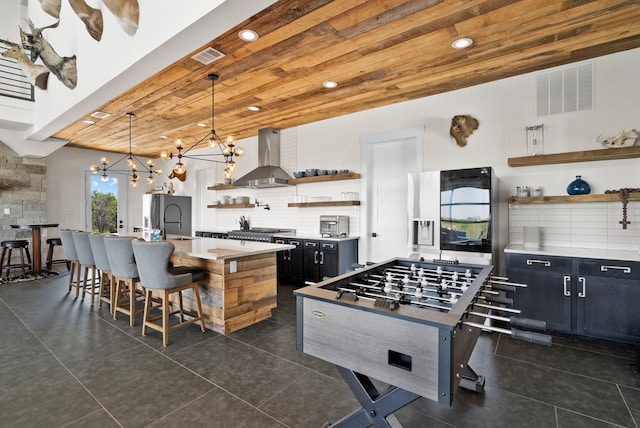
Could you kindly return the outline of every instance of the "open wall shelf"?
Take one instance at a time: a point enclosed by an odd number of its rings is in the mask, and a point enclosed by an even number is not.
[[[288,180],[289,185],[294,185],[306,183],[311,183],[342,180],[357,179],[361,177],[359,173],[348,172],[350,173],[326,174],[328,175],[315,176],[296,178]]]
[[[324,201],[322,202],[315,202],[293,203],[289,203],[287,207],[316,207],[339,206],[359,206],[361,201]]]
[[[570,152],[542,155],[526,156],[522,157],[508,158],[508,165],[511,167],[518,167],[542,165],[568,163],[592,161],[611,160],[634,158],[640,157],[640,146],[631,146],[633,147],[611,148],[600,149],[585,151]]]
[[[608,194],[598,194],[576,195],[551,196],[533,197],[510,197],[508,201],[511,204],[542,204],[565,203],[596,202],[616,202],[621,201],[619,193],[612,193]],[[640,201],[640,193],[629,193],[629,201]]]

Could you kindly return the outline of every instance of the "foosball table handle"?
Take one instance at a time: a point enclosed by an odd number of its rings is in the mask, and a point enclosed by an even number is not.
[[[512,328],[517,328],[525,330],[532,330],[542,332],[546,331],[546,322],[532,319],[516,317],[510,317],[509,321]]]
[[[551,346],[552,342],[552,337],[549,335],[535,332],[525,331],[520,330],[512,328],[511,333],[512,338],[526,341],[532,343],[548,346]]]

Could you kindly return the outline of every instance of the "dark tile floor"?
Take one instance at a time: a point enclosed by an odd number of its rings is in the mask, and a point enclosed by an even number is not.
[[[125,316],[114,321],[106,310],[67,293],[67,274],[43,280],[0,285],[0,427],[162,427],[185,426],[216,427],[322,427],[358,408],[357,402],[333,365],[295,351],[295,303],[291,287],[279,286],[279,305],[269,320],[226,336],[192,326],[171,334],[171,344],[164,349],[157,331],[141,337],[139,325],[131,329]],[[635,356],[630,350],[558,339],[550,348],[513,340],[509,336],[482,333],[469,364],[487,379],[484,394],[458,390],[452,408],[422,398],[395,413],[404,427],[636,427],[640,417],[640,387],[631,367]]]

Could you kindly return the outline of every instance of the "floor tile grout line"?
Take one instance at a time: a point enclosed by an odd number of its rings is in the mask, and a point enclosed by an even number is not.
[[[276,357],[283,360],[310,371],[312,371],[327,378],[337,380],[341,380],[334,377],[321,372],[292,360],[286,358],[282,356],[266,350],[258,347],[252,344],[253,343],[244,342],[238,339],[231,337],[225,335],[224,337],[234,340],[240,343],[251,347],[257,350],[268,354]],[[271,334],[263,336],[263,338],[268,336],[274,333],[269,333]]]
[[[278,390],[276,391],[267,398],[263,399],[260,403],[257,404],[257,408],[258,407],[263,405],[274,398],[280,394],[289,387],[305,377],[310,374],[311,370],[308,369],[296,378],[292,380],[284,386]]]
[[[275,421],[283,425],[284,427],[291,428],[290,426],[264,411],[243,399],[221,386],[217,386],[217,388],[208,391],[193,399],[158,419],[151,423],[158,422],[190,404],[206,395],[218,390],[222,391],[249,406],[258,411],[262,414]]]
[[[507,360],[516,361],[520,363],[529,364],[533,366],[544,368],[555,371],[567,374],[581,377],[587,379],[601,382],[616,386],[620,384],[616,382],[586,375],[578,372],[572,372],[567,370],[538,363],[503,355],[497,354],[496,353],[495,357],[507,359]],[[626,385],[622,385],[632,389],[640,389],[637,387],[633,387]]]
[[[516,396],[526,400],[528,400],[545,405],[553,407],[555,412],[556,422],[557,426],[559,426],[558,415],[558,409],[560,409],[568,412],[586,417],[595,420],[603,422],[616,427],[625,428],[624,426],[598,417],[593,416],[560,406],[546,402],[536,398],[531,397],[498,387],[492,387],[503,392],[504,394]]]
[[[629,406],[620,387],[620,385],[616,384],[617,388],[620,394],[620,396],[628,411],[632,421],[634,423],[634,427],[638,428],[638,425],[634,418],[633,413],[629,407]]]
[[[3,299],[3,302],[11,312],[24,326],[41,344],[53,357],[69,374],[101,407],[118,425],[123,428],[123,426],[95,395],[87,388],[67,366],[58,357],[47,345],[25,322],[11,307],[6,304]]]

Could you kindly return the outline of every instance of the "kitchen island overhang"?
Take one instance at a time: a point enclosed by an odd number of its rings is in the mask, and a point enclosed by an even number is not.
[[[206,328],[225,334],[230,333],[271,317],[271,312],[277,305],[277,275],[276,252],[294,248],[294,245],[208,238],[170,237],[166,240],[174,244],[175,249],[170,261],[176,266],[188,266],[201,268],[207,272],[206,278],[199,283]],[[190,294],[185,291],[183,302],[186,309],[195,309],[195,302]]]

